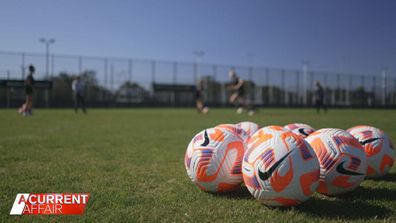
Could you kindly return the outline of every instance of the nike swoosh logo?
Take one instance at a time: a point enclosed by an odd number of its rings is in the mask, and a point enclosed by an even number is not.
[[[364,175],[364,174],[352,171],[346,170],[343,165],[345,161],[341,162],[340,164],[338,164],[336,168],[337,172],[338,172],[345,175],[349,175],[353,176]]]
[[[207,146],[209,143],[209,138],[206,130],[205,129],[204,136],[204,142],[200,145],[203,146]]]
[[[363,140],[365,141],[361,141],[359,142],[363,145],[373,142],[377,140],[381,139],[383,138],[370,138],[372,139]]]
[[[298,132],[306,136],[308,136],[308,134],[304,132],[304,129],[302,128],[300,128],[299,127]]]
[[[278,167],[287,157],[292,151],[289,151],[287,154],[280,159],[272,166],[270,168],[267,172],[262,172],[259,170],[258,169],[258,174],[261,180],[265,181],[269,179]]]

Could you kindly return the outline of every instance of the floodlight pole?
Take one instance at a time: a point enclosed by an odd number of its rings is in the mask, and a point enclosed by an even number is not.
[[[46,50],[46,78],[48,81],[49,77],[49,62],[50,44],[51,44],[55,43],[55,39],[52,38],[48,39],[44,38],[40,38],[40,42],[45,44]],[[48,90],[46,90],[45,93],[46,106],[48,109],[49,105],[49,99]]]
[[[49,60],[50,48],[50,44],[51,44],[55,43],[55,39],[49,38],[51,39],[41,38],[40,37],[40,42],[45,44],[46,50],[46,77],[48,80],[49,76]]]

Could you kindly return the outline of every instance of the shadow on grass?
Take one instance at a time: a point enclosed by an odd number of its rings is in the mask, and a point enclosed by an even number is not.
[[[328,200],[316,198],[313,198],[305,203],[299,206],[294,209],[313,217],[335,219],[351,220],[366,219],[383,219],[391,215],[392,211],[389,209],[381,206],[373,205],[363,201],[357,200],[358,201],[337,199],[335,200]]]
[[[339,199],[346,200],[352,200],[359,199],[364,201],[369,200],[384,200],[395,201],[396,199],[396,189],[384,188],[372,188],[358,187],[355,191],[348,193],[344,195],[338,196]]]
[[[374,200],[396,200],[396,190],[384,188],[366,188],[360,187],[353,192],[332,198],[326,198],[323,196],[322,198],[314,197],[300,206],[295,207],[295,209],[304,213],[310,216],[322,218],[324,217],[334,219],[354,220],[359,219],[383,219],[392,215],[393,215],[393,211],[383,206],[371,204],[367,201]]]
[[[396,173],[389,173],[383,177],[377,179],[371,178],[367,178],[367,179],[375,181],[383,181],[396,182]]]
[[[210,195],[217,197],[222,197],[232,199],[254,199],[253,197],[245,186],[242,186],[236,190],[228,193],[221,193],[219,194],[213,193]]]

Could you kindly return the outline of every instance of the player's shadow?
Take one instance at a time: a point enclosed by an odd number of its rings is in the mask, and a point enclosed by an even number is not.
[[[311,216],[320,218],[324,217],[334,219],[354,220],[359,219],[382,219],[394,214],[393,211],[383,206],[374,205],[371,201],[392,200],[396,200],[396,190],[384,188],[378,188],[380,189],[358,187],[354,192],[332,198],[326,198],[323,196],[310,198],[311,199],[299,206],[295,207],[295,209]]]

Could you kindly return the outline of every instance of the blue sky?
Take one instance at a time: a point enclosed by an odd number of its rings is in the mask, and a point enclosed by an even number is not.
[[[302,59],[310,60],[312,69],[341,72],[362,73],[379,73],[380,67],[387,67],[391,73],[396,73],[396,1],[338,0],[327,1],[307,0],[273,0],[269,1],[261,0],[162,0],[111,1],[63,0],[34,0],[14,1],[2,0],[0,4],[0,50],[13,51],[44,52],[44,46],[37,40],[41,37],[54,37],[56,41],[52,48],[54,53],[141,58],[188,61],[194,61],[193,50],[201,50],[206,52],[202,62],[210,63],[235,64],[290,68],[300,68]]]

